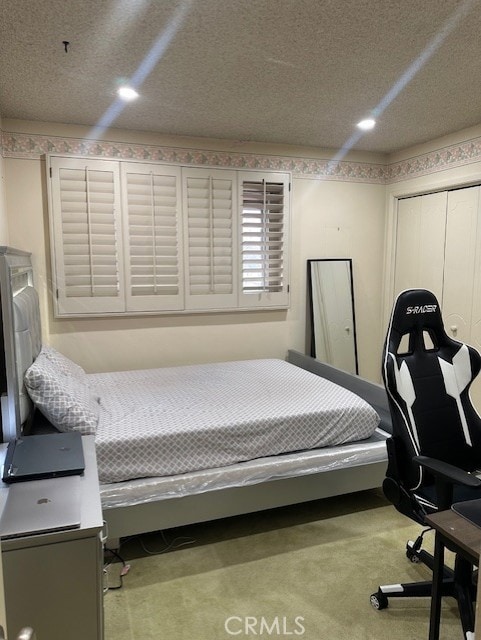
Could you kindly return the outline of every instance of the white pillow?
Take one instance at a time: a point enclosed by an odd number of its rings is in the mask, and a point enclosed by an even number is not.
[[[63,374],[43,350],[26,372],[24,380],[27,391],[33,402],[49,421],[60,431],[78,431],[85,435],[95,434],[98,422],[100,408],[98,396],[94,395],[87,384],[75,376]]]

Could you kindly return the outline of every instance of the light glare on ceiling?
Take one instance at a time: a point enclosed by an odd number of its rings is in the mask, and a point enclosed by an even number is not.
[[[127,101],[131,101],[136,99],[139,95],[137,91],[131,87],[127,86],[121,86],[118,90],[118,94],[121,99]]]
[[[360,121],[357,125],[357,127],[362,130],[366,131],[370,130],[374,128],[376,124],[376,123],[375,119],[370,118]]]

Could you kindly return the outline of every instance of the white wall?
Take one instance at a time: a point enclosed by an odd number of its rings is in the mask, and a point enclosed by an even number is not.
[[[305,335],[306,287],[306,260],[312,258],[335,257],[352,257],[359,362],[361,375],[374,380],[379,380],[381,352],[381,315],[382,263],[384,252],[384,186],[308,179],[294,179],[293,191],[294,229],[293,238],[294,274],[297,285],[293,296],[293,305],[288,319],[291,324],[290,333],[290,344],[302,351],[302,340]]]
[[[29,158],[28,149],[5,159],[7,206],[11,245],[32,252],[41,299],[44,339],[90,371],[139,368],[222,360],[263,357],[284,357],[289,347],[304,351],[306,342],[306,259],[318,257],[353,257],[361,375],[379,380],[380,342],[380,319],[382,304],[382,269],[384,250],[384,216],[385,184],[360,181],[294,176],[292,196],[291,308],[287,311],[141,317],[89,319],[53,319],[51,303],[47,200],[44,162],[37,157]],[[224,141],[167,139],[130,132],[112,131],[111,140],[149,145],[162,143],[184,148],[218,149],[224,153],[239,149],[236,142]],[[81,127],[5,121],[4,126],[11,131],[26,131],[37,145],[44,144],[44,136],[62,135],[65,140],[87,134]],[[327,155],[323,151],[252,144],[241,147],[243,152],[319,159]],[[353,161],[380,163],[380,157],[363,154],[352,154]]]
[[[399,162],[412,168],[411,177],[408,173],[402,180],[396,180],[386,186],[386,223],[384,279],[383,310],[383,331],[387,324],[393,301],[394,260],[395,240],[397,221],[397,199],[401,197],[430,193],[456,187],[481,184],[481,125],[402,151],[390,157],[391,166]]]
[[[386,208],[385,271],[383,305],[383,335],[388,322],[394,300],[394,277],[395,243],[397,223],[397,199],[403,197],[432,193],[449,189],[481,184],[481,125],[404,151],[391,157],[391,167],[397,163],[409,168],[402,179],[394,181],[386,187]],[[481,411],[481,381],[478,377],[470,391],[471,398],[477,408]],[[469,278],[471,274],[465,274]]]
[[[2,129],[2,121],[0,116],[0,245],[9,245],[8,226],[6,204],[6,193],[5,170],[5,162],[3,156]]]
[[[287,348],[306,349],[306,259],[321,257],[352,257],[361,375],[379,380],[379,363],[387,318],[392,305],[392,256],[396,221],[396,198],[458,186],[481,183],[481,125],[385,158],[365,153],[352,153],[346,158],[340,175],[322,175],[322,163],[332,155],[326,151],[231,141],[179,138],[127,131],[111,130],[105,134],[103,144],[112,154],[149,152],[157,145],[166,145],[173,151],[197,150],[192,155],[216,152],[224,163],[239,153],[250,154],[254,162],[279,161],[283,170],[292,164],[293,178],[292,205],[291,306],[288,312],[256,312],[182,316],[178,315],[134,318],[55,320],[52,314],[50,283],[50,261],[45,168],[41,156],[53,146],[68,153],[89,133],[85,127],[5,120],[0,125],[8,134],[9,145],[16,132],[23,135],[1,160],[6,181],[0,185],[0,242],[32,252],[41,298],[44,338],[90,371],[124,369],[253,357],[284,357]],[[386,172],[386,184],[380,178],[379,169]]]

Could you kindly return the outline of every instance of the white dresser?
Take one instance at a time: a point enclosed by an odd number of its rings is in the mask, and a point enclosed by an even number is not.
[[[86,465],[85,472],[80,478],[80,527],[57,532],[25,536],[2,540],[2,552],[7,628],[12,637],[23,627],[33,627],[38,640],[103,640],[103,598],[102,569],[103,565],[102,532],[103,525],[95,454],[94,437],[82,437]],[[5,493],[8,489],[4,484],[0,492]],[[5,453],[4,445],[1,453]]]

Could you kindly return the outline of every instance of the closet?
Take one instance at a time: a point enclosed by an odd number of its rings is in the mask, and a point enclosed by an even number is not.
[[[435,293],[440,303],[446,330],[451,337],[472,345],[481,352],[481,185],[407,198],[399,200],[398,209],[395,254],[394,287],[395,296],[404,289],[418,287],[429,289]],[[473,401],[481,413],[481,379],[473,384],[471,395]]]

